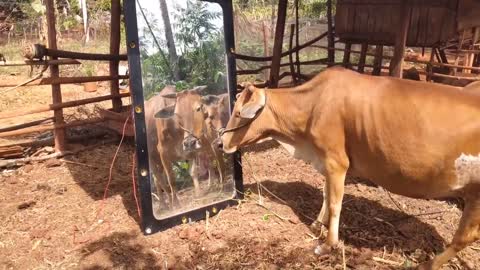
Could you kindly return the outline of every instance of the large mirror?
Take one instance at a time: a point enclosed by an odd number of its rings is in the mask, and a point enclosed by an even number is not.
[[[225,126],[229,116],[229,98],[227,87],[222,7],[218,4],[194,0],[136,0],[136,13],[143,87],[145,120],[150,172],[153,215],[157,219],[163,219],[232,198],[236,195],[233,175],[233,158],[222,153],[218,146],[218,130]]]

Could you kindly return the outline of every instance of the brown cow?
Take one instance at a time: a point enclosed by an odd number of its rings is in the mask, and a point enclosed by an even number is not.
[[[316,254],[328,253],[338,242],[339,221],[344,190],[344,183],[347,170],[353,174],[372,181],[394,193],[410,197],[435,199],[451,197],[462,197],[465,201],[465,208],[458,228],[451,243],[445,251],[431,260],[420,265],[418,269],[438,269],[460,251],[480,238],[480,97],[469,91],[459,91],[457,87],[394,78],[364,75],[338,67],[331,67],[305,84],[289,89],[259,89],[250,84],[238,97],[228,124],[221,137],[224,152],[232,153],[243,146],[254,143],[266,137],[271,137],[279,142],[295,157],[311,162],[326,178],[323,205],[314,227],[320,224],[327,224],[328,230],[326,242],[315,249]]]
[[[161,96],[164,94],[170,94],[175,93],[175,86],[167,86],[157,94],[146,101],[144,105],[145,109],[145,118],[147,137],[148,154],[150,163],[149,165],[157,192],[157,194],[161,199],[164,204],[165,200],[163,196],[163,192],[169,192],[168,184],[157,148],[158,142],[156,121],[154,117],[155,113],[167,107],[174,105],[174,100],[167,99]]]
[[[187,90],[177,93],[175,92],[166,94],[162,92],[162,98],[175,100],[174,105],[162,109],[155,114],[156,124],[156,137],[158,138],[157,149],[169,189],[172,204],[178,204],[177,190],[175,182],[176,178],[173,169],[173,163],[178,161],[187,160],[190,165],[190,169],[189,173],[192,178],[194,186],[194,194],[199,195],[201,191],[199,181],[201,174],[201,170],[207,167],[208,173],[208,184],[210,185],[212,177],[214,176],[214,170],[208,161],[215,159],[218,165],[220,181],[223,181],[224,164],[222,153],[216,148],[211,147],[213,140],[217,138],[218,134],[217,130],[227,123],[219,120],[223,115],[219,110],[224,108],[224,104],[228,104],[221,97],[211,96],[202,97],[200,94],[206,87],[198,87],[192,90]]]

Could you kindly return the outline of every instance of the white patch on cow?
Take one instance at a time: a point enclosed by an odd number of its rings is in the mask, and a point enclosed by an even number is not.
[[[276,139],[275,139],[278,143],[284,147],[294,158],[303,160],[307,163],[312,164],[316,170],[323,174],[324,172],[324,164],[323,162],[315,150],[315,147],[310,143],[300,143],[295,145]]]
[[[474,182],[480,183],[480,155],[476,156],[466,155],[462,153],[455,161],[454,165],[457,178],[457,182],[454,189],[460,189],[469,184]]]

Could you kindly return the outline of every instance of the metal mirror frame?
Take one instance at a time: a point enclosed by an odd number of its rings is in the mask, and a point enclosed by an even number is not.
[[[146,128],[144,110],[144,101],[138,31],[136,12],[136,0],[124,0],[123,3],[125,21],[128,60],[130,79],[130,89],[132,100],[133,115],[135,130],[135,140],[137,164],[137,187],[140,192],[141,216],[141,229],[146,236],[172,227],[177,225],[201,220],[206,218],[206,213],[208,210],[210,216],[217,214],[220,210],[232,205],[236,205],[238,200],[243,198],[243,179],[241,163],[241,156],[239,152],[233,153],[233,174],[235,186],[235,194],[232,198],[188,211],[176,214],[166,219],[159,220],[154,217],[152,203],[147,142]],[[229,94],[230,106],[230,115],[231,113],[237,92],[236,71],[236,62],[232,52],[235,52],[234,33],[233,8],[231,0],[199,0],[201,1],[215,3],[220,5],[222,9],[224,32],[225,53],[227,74],[227,90]]]

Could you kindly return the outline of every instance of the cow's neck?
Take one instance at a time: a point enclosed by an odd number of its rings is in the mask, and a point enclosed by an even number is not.
[[[302,90],[296,90],[292,89],[276,89],[266,90],[266,106],[265,111],[269,119],[264,124],[268,125],[273,138],[277,137],[277,139],[286,140],[291,142],[295,141],[298,136],[304,136],[307,128],[309,116],[312,108],[308,108],[313,103],[308,101],[309,96],[308,91]]]

